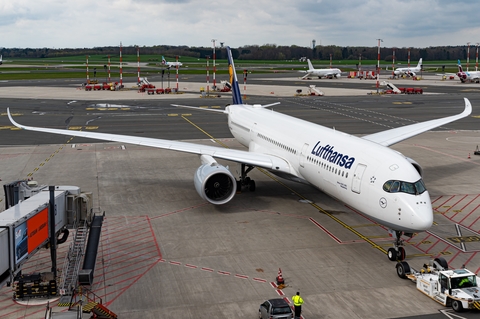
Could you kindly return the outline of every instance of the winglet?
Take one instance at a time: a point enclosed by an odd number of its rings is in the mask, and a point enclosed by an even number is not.
[[[237,77],[236,73],[233,59],[230,47],[228,45],[226,48],[228,57],[229,71],[230,79],[230,83],[232,87],[232,92],[233,104],[235,105],[239,105],[243,104],[243,102],[241,96]]]
[[[19,128],[24,129],[24,127],[19,124],[13,120],[13,119],[9,110],[9,108],[7,108],[7,114],[10,121],[13,125]]]

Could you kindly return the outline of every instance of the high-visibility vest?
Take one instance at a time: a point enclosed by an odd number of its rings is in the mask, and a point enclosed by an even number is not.
[[[302,298],[298,295],[296,295],[292,297],[292,301],[293,301],[295,306],[301,306],[304,302]]]

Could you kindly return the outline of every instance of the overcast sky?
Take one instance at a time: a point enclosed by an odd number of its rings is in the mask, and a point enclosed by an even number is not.
[[[475,44],[480,41],[480,22],[478,15],[479,2],[474,0],[277,0],[76,0],[0,0],[0,48],[86,48],[118,45],[121,41],[124,46],[179,45],[211,47],[213,39],[234,47],[269,44],[310,47],[313,39],[320,45],[357,46],[376,46],[378,37],[383,39],[382,47],[420,47]]]

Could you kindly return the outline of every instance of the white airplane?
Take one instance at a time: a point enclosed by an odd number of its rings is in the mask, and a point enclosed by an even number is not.
[[[388,259],[393,260],[406,258],[401,235],[413,236],[413,233],[428,230],[433,224],[433,212],[430,197],[422,178],[422,169],[417,162],[388,147],[399,142],[432,129],[468,116],[472,110],[469,100],[465,98],[465,109],[461,114],[395,128],[362,137],[358,137],[270,110],[270,106],[278,104],[258,105],[243,104],[230,48],[227,47],[230,74],[232,86],[233,103],[223,110],[213,109],[202,109],[186,106],[177,106],[227,114],[229,128],[232,135],[249,150],[236,150],[210,145],[202,145],[185,142],[114,134],[35,127],[22,125],[14,121],[8,108],[7,112],[11,123],[21,129],[154,147],[199,155],[201,164],[193,177],[196,190],[201,198],[215,205],[225,204],[233,199],[237,190],[244,187],[252,191],[257,187],[247,174],[255,167],[263,168],[282,178],[309,184],[388,228],[395,239],[393,247],[388,250]],[[232,161],[241,164],[241,170],[237,180],[228,168],[219,164],[216,159]]]
[[[0,55],[0,65],[4,64],[3,63],[3,55]]]
[[[310,76],[318,76],[319,80],[323,77],[330,78],[336,77],[334,78],[340,78],[341,76],[341,70],[337,68],[333,68],[317,69],[314,68],[309,58],[307,61],[309,69],[306,71],[306,75],[301,78],[304,79]]]
[[[456,75],[458,76],[462,83],[464,83],[467,81],[471,81],[477,83],[479,83],[480,81],[480,71],[463,71],[460,60],[458,60],[458,72]]]
[[[416,67],[410,67],[396,68],[394,71],[394,75],[399,77],[405,75],[414,77],[412,76],[414,76],[422,70],[422,58],[420,58],[418,63]]]
[[[173,67],[181,66],[184,65],[180,62],[167,62],[162,54],[162,64],[168,67],[168,68]]]

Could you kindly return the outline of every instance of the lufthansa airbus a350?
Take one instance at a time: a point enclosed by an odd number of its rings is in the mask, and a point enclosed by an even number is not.
[[[399,142],[432,129],[468,116],[472,110],[470,102],[466,98],[464,111],[456,115],[392,129],[361,137],[355,136],[269,110],[271,105],[253,105],[243,104],[230,48],[227,47],[233,98],[233,103],[223,110],[207,109],[202,110],[224,113],[228,118],[228,126],[232,135],[249,150],[235,150],[214,146],[200,145],[191,143],[123,135],[33,127],[16,123],[7,109],[10,122],[21,129],[140,145],[195,154],[199,155],[201,164],[194,175],[194,185],[201,198],[215,205],[225,204],[234,198],[237,188],[245,187],[255,191],[255,182],[248,177],[248,173],[255,167],[266,169],[283,178],[310,184],[388,228],[395,239],[394,244],[388,251],[389,260],[405,259],[402,236],[424,231],[432,227],[433,215],[430,197],[422,178],[422,169],[417,162],[388,147]],[[227,167],[218,164],[216,158],[241,163],[241,173],[236,179]]]

